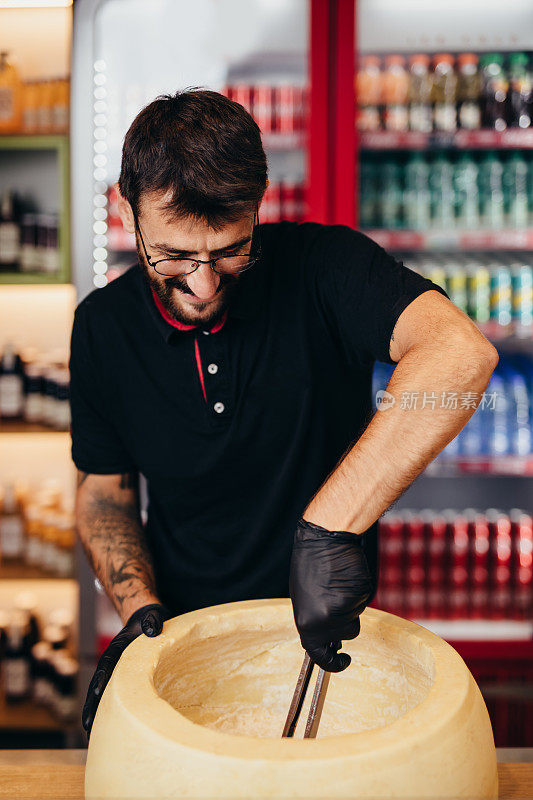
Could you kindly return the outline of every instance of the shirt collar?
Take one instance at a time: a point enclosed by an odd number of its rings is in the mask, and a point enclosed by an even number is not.
[[[264,265],[261,260],[252,268],[241,275],[235,293],[227,310],[227,316],[239,319],[252,319],[260,310],[264,293]],[[178,333],[178,326],[170,323],[164,317],[156,305],[149,282],[143,273],[138,263],[133,267],[140,282],[142,295],[154,323],[166,342],[170,342],[173,337],[196,331],[198,326],[183,326],[185,330],[180,328]],[[213,332],[223,329],[227,323],[225,315],[219,329],[215,324]]]

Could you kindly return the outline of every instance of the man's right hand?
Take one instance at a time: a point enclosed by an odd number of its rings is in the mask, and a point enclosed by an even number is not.
[[[125,626],[112,640],[99,659],[96,670],[90,682],[85,703],[82,712],[82,724],[89,740],[92,726],[101,697],[114,669],[126,647],[142,633],[150,637],[155,637],[161,633],[164,621],[169,619],[172,615],[165,606],[159,603],[153,603],[141,607],[130,616]]]

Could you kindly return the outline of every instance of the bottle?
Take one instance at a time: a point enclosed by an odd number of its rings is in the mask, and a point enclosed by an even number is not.
[[[429,165],[421,153],[414,153],[409,159],[405,171],[405,224],[408,229],[417,230],[427,230],[430,226],[431,219],[430,212]]]
[[[434,56],[433,95],[434,106],[433,110],[435,131],[455,132],[457,125],[456,103],[457,99],[457,76],[454,70],[454,57],[447,52]]]
[[[77,714],[77,687],[78,665],[77,661],[71,657],[62,654],[57,656],[53,661],[55,669],[55,694],[53,704],[54,710],[59,719],[65,722],[71,721],[75,719]]]
[[[17,69],[8,61],[8,51],[0,51],[0,134],[11,134],[20,132],[22,127],[22,86]]]
[[[38,91],[36,83],[32,81],[23,84],[23,92],[22,127],[23,133],[32,134],[36,132],[38,127],[37,114]]]
[[[21,217],[20,240],[20,252],[19,267],[21,272],[31,272],[38,271],[37,244],[37,232],[36,215],[32,213],[26,213]]]
[[[0,419],[18,420],[22,418],[24,406],[24,378],[22,362],[11,343],[7,343],[0,359]]]
[[[25,546],[24,531],[24,525],[20,507],[17,501],[14,485],[11,482],[4,485],[4,492],[2,510],[0,518],[0,551],[2,555],[2,559],[7,562],[23,563]]]
[[[512,314],[515,331],[520,337],[531,336],[533,325],[533,266],[519,262],[510,265],[512,290]]]
[[[378,174],[375,162],[364,159],[361,164],[360,177],[360,223],[362,228],[370,229],[380,227],[381,221],[378,215],[378,198],[379,194],[378,183]]]
[[[380,109],[382,85],[382,77],[379,56],[362,56],[361,65],[356,77],[356,98],[358,105],[357,121],[358,129],[362,131],[375,131],[381,128]]]
[[[31,591],[21,591],[14,597],[14,608],[20,611],[26,615],[28,620],[28,640],[30,648],[39,641],[41,637],[40,632],[40,626],[38,612],[38,599],[35,593]]]
[[[458,123],[460,128],[470,130],[478,130],[481,126],[481,106],[480,102],[481,88],[481,82],[478,70],[478,58],[475,54],[469,53],[464,53],[459,55],[458,60],[458,84],[457,89],[458,111]]]
[[[503,167],[501,162],[494,151],[486,151],[480,162],[479,173],[480,213],[483,226],[489,229],[497,229],[504,227],[503,180]]]
[[[520,153],[514,152],[505,161],[503,167],[502,180],[504,196],[504,212],[507,225],[511,227],[525,229],[528,224],[528,202],[527,185],[528,169],[526,161]]]
[[[433,162],[431,166],[429,179],[431,198],[431,213],[432,227],[442,230],[452,230],[455,226],[455,202],[453,182],[453,166],[449,159],[443,155],[438,155]]]
[[[380,198],[380,215],[383,228],[393,230],[403,227],[403,194],[401,170],[398,163],[392,160],[385,162],[382,166],[380,176],[381,187]]]
[[[49,79],[45,79],[38,82],[37,107],[37,121],[38,133],[43,134],[47,134],[53,132],[52,106],[53,101],[52,92],[52,81]]]
[[[20,232],[14,210],[14,195],[10,190],[6,190],[3,194],[0,209],[0,271],[17,271],[19,268],[20,246]]]
[[[28,623],[27,616],[22,612],[13,609],[7,630],[7,640],[4,664],[4,688],[6,702],[13,703],[21,701],[29,697],[31,686],[30,663],[30,653],[28,633]]]
[[[475,160],[467,153],[462,153],[454,166],[453,178],[455,201],[455,215],[458,228],[471,230],[478,228],[480,224],[478,182],[479,171]]]
[[[409,61],[410,77],[409,100],[409,127],[411,131],[430,132],[433,126],[431,98],[432,94],[432,85],[433,79],[429,70],[430,58],[424,54],[418,54],[410,57]]]
[[[506,130],[508,82],[506,74],[503,68],[503,58],[501,54],[494,53],[482,56],[480,61],[482,80],[482,119],[484,127],[499,131]]]
[[[400,55],[388,55],[385,60],[385,69],[382,80],[382,101],[384,105],[384,126],[386,130],[403,131],[409,130],[409,123],[408,103],[409,97],[409,74],[405,68],[405,58]]]
[[[533,107],[533,75],[528,68],[529,60],[526,52],[512,53],[509,57],[509,82],[508,105],[508,124],[513,127],[528,128],[532,125]]]
[[[39,641],[31,648],[31,656],[30,667],[32,682],[32,694],[34,702],[40,705],[46,705],[49,703],[51,690],[50,679],[50,658],[51,648],[48,642],[43,641]]]

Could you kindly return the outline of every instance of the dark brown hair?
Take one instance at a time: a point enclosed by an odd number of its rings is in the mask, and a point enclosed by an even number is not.
[[[210,226],[217,228],[228,222],[234,222],[247,213],[252,213],[259,204],[266,188],[267,163],[258,125],[243,106],[216,92],[195,87],[158,97],[139,112],[127,132],[124,140],[119,185],[121,193],[129,202],[134,212],[138,213],[142,193],[147,192],[172,192],[171,199],[161,206],[173,218],[193,218],[205,220]]]

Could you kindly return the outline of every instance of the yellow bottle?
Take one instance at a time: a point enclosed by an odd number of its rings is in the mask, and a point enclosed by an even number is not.
[[[8,60],[8,51],[0,51],[0,134],[16,133],[20,132],[22,124],[22,90],[21,81],[17,70]]]

